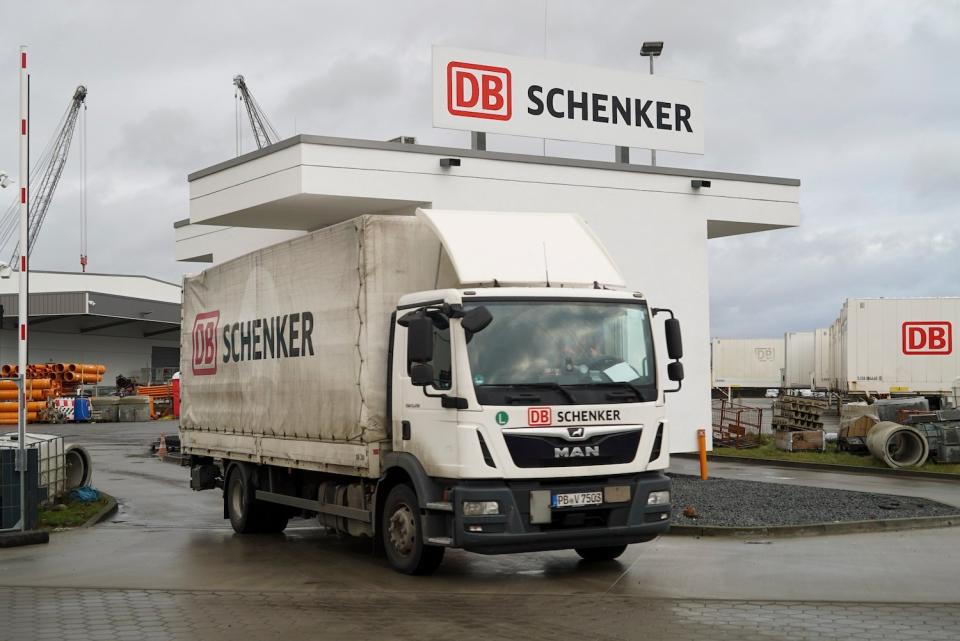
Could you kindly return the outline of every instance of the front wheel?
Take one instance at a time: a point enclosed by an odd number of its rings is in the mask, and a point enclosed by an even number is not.
[[[586,561],[592,562],[601,561],[607,561],[615,559],[621,555],[626,549],[627,545],[619,545],[617,546],[611,546],[588,548],[576,548],[575,551]]]
[[[394,569],[405,574],[422,575],[432,574],[438,567],[442,561],[445,549],[443,547],[426,545],[423,536],[419,505],[415,491],[409,485],[401,484],[391,489],[385,502],[380,530],[383,546],[389,562]]]

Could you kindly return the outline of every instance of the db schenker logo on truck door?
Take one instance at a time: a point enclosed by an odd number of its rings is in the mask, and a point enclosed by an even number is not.
[[[195,320],[192,333],[192,371],[194,375],[212,375],[217,373],[217,338],[220,312],[217,310],[198,314]]]

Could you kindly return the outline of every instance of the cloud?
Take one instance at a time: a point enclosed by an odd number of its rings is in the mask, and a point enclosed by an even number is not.
[[[88,85],[90,254],[96,270],[147,273],[172,280],[195,267],[174,262],[172,222],[188,215],[186,174],[233,156],[235,148],[234,74],[241,73],[283,137],[295,132],[377,138],[414,134],[422,143],[467,145],[467,133],[432,129],[430,109],[430,45],[446,44],[643,71],[647,70],[637,51],[643,39],[665,40],[666,48],[656,63],[657,74],[704,80],[707,100],[706,156],[659,153],[659,164],[801,178],[802,228],[709,241],[714,335],[773,335],[829,324],[846,296],[958,294],[956,202],[960,202],[960,83],[954,82],[954,61],[960,58],[960,13],[953,4],[920,1],[780,3],[763,1],[667,3],[635,0],[454,3],[431,0],[397,2],[281,2],[269,7],[247,0],[194,3],[119,3],[104,0],[81,3],[46,1],[0,22],[0,123],[13,123],[17,112],[15,44],[31,45],[34,146],[43,147],[77,83]],[[76,269],[78,251],[79,169],[76,156],[68,164],[35,257],[38,267]],[[611,159],[611,147],[547,141],[548,154]],[[540,154],[541,140],[490,135],[489,148]],[[0,137],[0,169],[16,169],[15,139],[10,131]],[[244,119],[245,150],[252,147]]]

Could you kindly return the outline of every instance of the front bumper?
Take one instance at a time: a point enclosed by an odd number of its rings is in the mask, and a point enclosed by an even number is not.
[[[538,481],[460,481],[454,488],[454,515],[451,536],[454,546],[478,553],[493,554],[621,545],[648,541],[669,530],[670,505],[646,506],[649,492],[671,489],[671,480],[659,471],[640,474],[580,479],[554,479]],[[550,509],[550,523],[533,523],[531,517],[531,491],[582,492],[601,490],[605,487],[625,485],[631,488],[629,501],[594,506]],[[494,501],[500,502],[500,515],[463,516],[463,501]],[[478,527],[483,531],[469,531]]]

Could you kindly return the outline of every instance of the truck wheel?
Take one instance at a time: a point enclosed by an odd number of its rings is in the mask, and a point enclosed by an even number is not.
[[[626,549],[627,545],[619,545],[617,546],[612,546],[588,548],[576,548],[575,551],[586,561],[592,562],[601,561],[607,561],[615,559],[621,555]]]
[[[287,513],[282,506],[259,501],[254,498],[254,485],[252,481],[252,470],[250,466],[242,464],[235,464],[230,469],[225,486],[225,499],[229,518],[234,531],[241,534],[260,533],[278,533],[284,530],[288,521]]]
[[[394,569],[405,574],[426,575],[433,573],[441,563],[445,549],[438,546],[425,545],[423,537],[419,506],[416,493],[408,484],[398,484],[390,490],[383,511],[381,527],[381,537],[387,558]]]

